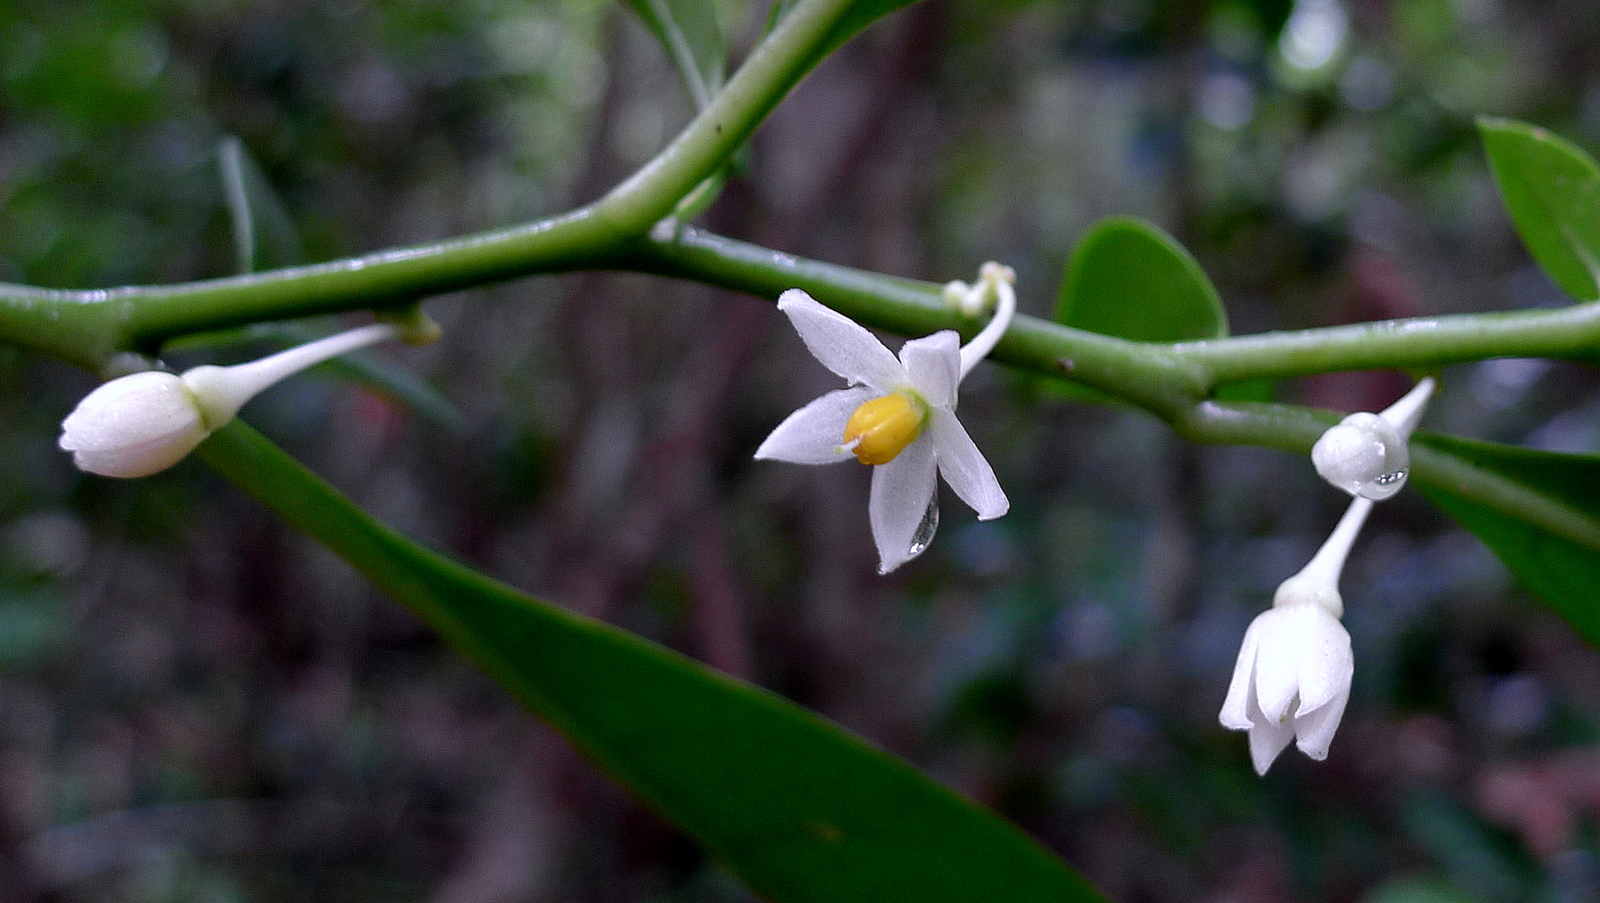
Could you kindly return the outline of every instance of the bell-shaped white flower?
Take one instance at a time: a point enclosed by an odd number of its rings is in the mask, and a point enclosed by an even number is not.
[[[1345,559],[1374,501],[1358,496],[1329,538],[1307,566],[1279,586],[1271,609],[1257,616],[1246,632],[1219,719],[1224,728],[1248,731],[1253,765],[1262,775],[1293,739],[1301,751],[1313,759],[1324,760],[1348,702],[1354,667],[1351,639],[1339,619],[1344,609],[1337,585]]]
[[[382,340],[413,336],[415,328],[386,322],[364,326],[316,340],[249,363],[225,367],[201,365],[179,375],[164,371],[144,371],[114,379],[96,388],[64,419],[58,446],[73,453],[75,464],[82,470],[106,476],[129,478],[152,475],[177,463],[219,427],[227,423],[250,398],[280,380],[330,358]]]
[[[795,288],[785,292],[777,302],[814,356],[851,386],[825,394],[787,417],[759,447],[754,457],[804,464],[829,464],[851,459],[874,466],[868,512],[880,560],[879,572],[885,575],[926,549],[938,524],[936,472],[985,520],[1001,517],[1010,505],[992,469],[955,416],[960,381],[999,341],[1016,309],[1010,269],[988,263],[973,294],[989,293],[998,304],[994,318],[967,347],[960,346],[958,333],[947,330],[904,343],[898,358],[866,329]]]
[[[1324,433],[1313,447],[1312,458],[1318,473],[1332,485],[1352,495],[1375,500],[1384,500],[1396,494],[1406,482],[1410,464],[1408,441],[1434,388],[1433,378],[1424,378],[1406,395],[1379,414],[1360,412],[1352,414]]]

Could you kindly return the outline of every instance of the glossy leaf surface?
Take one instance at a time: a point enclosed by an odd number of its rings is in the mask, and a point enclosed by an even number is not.
[[[1515,227],[1535,260],[1562,290],[1580,300],[1600,299],[1600,170],[1590,156],[1577,147],[1541,128],[1508,120],[1484,118],[1478,123],[1494,177]]]
[[[1134,341],[1171,342],[1222,337],[1228,334],[1226,316],[1217,291],[1193,257],[1178,242],[1156,226],[1132,217],[1118,216],[1098,221],[1081,239],[1069,263],[1059,292],[1055,320],[1063,325]]]
[[[1600,647],[1600,460],[1600,456],[1554,453],[1420,432],[1412,441],[1417,456],[1444,455],[1455,476],[1417,482],[1427,497],[1487,545],[1520,581],[1571,623],[1591,644]]]
[[[764,898],[779,903],[969,903],[973,901],[1094,901],[1103,899],[1067,866],[1011,824],[943,787],[906,764],[774,694],[738,681],[639,637],[537,600],[418,546],[378,523],[249,427],[236,420],[201,446],[206,461],[296,527],[321,541],[420,616],[612,775],[699,840]]]

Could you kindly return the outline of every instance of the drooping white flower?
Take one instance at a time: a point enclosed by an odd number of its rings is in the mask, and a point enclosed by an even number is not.
[[[1313,447],[1312,458],[1318,473],[1332,485],[1352,495],[1377,500],[1389,499],[1402,488],[1408,476],[1410,462],[1408,441],[1434,388],[1432,377],[1422,380],[1406,395],[1379,414],[1363,412],[1353,413],[1325,432]]]
[[[1016,309],[1011,270],[990,263],[972,294],[991,293],[997,303],[996,315],[972,342],[962,348],[957,332],[946,330],[905,343],[898,358],[865,328],[821,304],[799,289],[787,290],[777,302],[814,356],[826,367],[849,382],[850,386],[826,394],[788,416],[759,447],[754,457],[806,464],[832,464],[852,458],[874,466],[869,505],[870,524],[880,558],[879,572],[884,575],[924,551],[937,526],[937,472],[984,521],[1005,515],[1010,505],[992,469],[955,416],[960,381],[998,342]]]
[[[1224,728],[1248,731],[1253,764],[1262,775],[1292,739],[1304,754],[1316,760],[1325,759],[1350,695],[1354,663],[1350,637],[1340,622],[1343,608],[1337,582],[1351,546],[1374,502],[1360,496],[1355,499],[1327,541],[1304,569],[1279,585],[1272,608],[1256,617],[1246,633],[1219,719]]]
[[[151,475],[176,464],[214,431],[229,421],[247,401],[269,386],[308,367],[347,352],[385,339],[409,337],[408,327],[385,322],[363,326],[313,341],[252,362],[226,367],[200,365],[179,375],[164,371],[144,371],[114,379],[96,388],[64,419],[58,446],[73,453],[75,464],[82,470],[106,476],[129,478]]]

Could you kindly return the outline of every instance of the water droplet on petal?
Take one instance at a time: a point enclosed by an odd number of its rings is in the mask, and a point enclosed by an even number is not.
[[[1408,476],[1408,469],[1399,469],[1379,474],[1370,481],[1357,487],[1354,494],[1377,501],[1381,501],[1392,497],[1397,494],[1404,485]]]
[[[937,492],[931,496],[926,510],[913,535],[907,558],[908,560],[921,554],[931,544],[939,524],[939,514]]]

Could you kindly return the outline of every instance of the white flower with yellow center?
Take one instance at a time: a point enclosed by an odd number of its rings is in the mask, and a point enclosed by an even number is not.
[[[873,466],[869,509],[871,528],[880,558],[879,574],[886,574],[925,550],[938,524],[936,472],[984,521],[1005,515],[1010,505],[992,469],[955,416],[960,381],[986,356],[1006,330],[1016,307],[1010,269],[987,263],[978,286],[961,290],[964,298],[994,297],[997,307],[995,317],[965,348],[950,329],[904,343],[898,358],[865,328],[818,302],[799,289],[786,290],[778,302],[813,355],[831,371],[850,382],[849,387],[827,393],[786,418],[759,447],[754,457],[804,464],[832,464],[852,458]]]

